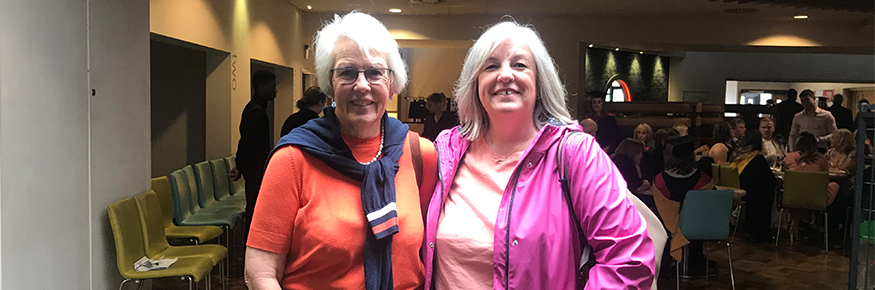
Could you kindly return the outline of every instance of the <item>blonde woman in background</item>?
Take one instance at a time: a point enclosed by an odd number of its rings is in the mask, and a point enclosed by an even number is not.
[[[651,126],[645,123],[641,123],[635,128],[633,136],[636,140],[641,141],[644,145],[646,150],[653,146],[654,141],[653,140],[653,132]]]
[[[827,152],[826,155],[829,160],[830,168],[843,170],[847,172],[853,172],[855,168],[855,152],[856,154],[855,146],[856,141],[853,133],[846,129],[839,129],[831,135],[830,144],[830,148]]]

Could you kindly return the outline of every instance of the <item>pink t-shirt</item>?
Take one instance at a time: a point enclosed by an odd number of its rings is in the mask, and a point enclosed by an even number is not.
[[[483,138],[478,138],[470,146],[456,174],[438,223],[435,254],[436,265],[434,273],[436,289],[493,289],[493,251],[495,223],[504,190],[523,152],[518,152],[506,157],[495,154],[487,145]]]

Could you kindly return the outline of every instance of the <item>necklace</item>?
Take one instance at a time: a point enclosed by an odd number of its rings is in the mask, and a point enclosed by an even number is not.
[[[494,161],[498,164],[507,161],[510,157],[519,152],[516,151],[506,155],[497,153],[492,147],[486,139],[484,136],[484,142],[490,150],[492,153],[492,157]]]
[[[358,162],[363,165],[368,165],[376,161],[381,157],[383,148],[384,146],[384,140],[385,136],[384,131],[384,125],[383,127],[381,123],[381,128],[380,133],[381,137],[380,138],[380,144],[379,149],[375,157],[371,160],[367,162]]]

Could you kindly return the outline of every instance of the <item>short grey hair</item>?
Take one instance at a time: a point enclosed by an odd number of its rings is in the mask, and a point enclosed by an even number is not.
[[[391,93],[396,94],[401,92],[405,87],[408,81],[407,68],[400,54],[397,42],[382,23],[370,15],[354,11],[342,16],[337,15],[318,32],[315,38],[315,66],[317,79],[322,91],[329,95],[334,96],[331,71],[336,63],[335,45],[338,39],[345,37],[355,42],[365,53],[374,50],[387,55],[387,65],[393,72],[390,76],[390,85]]]
[[[557,68],[539,35],[528,25],[521,25],[515,22],[502,22],[485,31],[469,50],[464,62],[461,74],[455,86],[454,94],[457,99],[461,124],[461,133],[469,140],[474,140],[485,133],[491,125],[486,111],[479,99],[478,92],[478,76],[480,72],[480,68],[494,51],[497,46],[508,40],[513,40],[527,46],[531,51],[534,57],[536,65],[536,78],[537,94],[534,111],[534,120],[536,128],[540,129],[551,119],[555,119],[561,123],[566,124],[574,123],[566,106],[567,91],[559,77]]]

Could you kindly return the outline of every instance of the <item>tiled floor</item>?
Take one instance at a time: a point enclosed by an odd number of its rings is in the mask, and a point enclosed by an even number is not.
[[[798,241],[792,246],[783,240],[777,249],[773,244],[750,244],[741,239],[731,239],[736,289],[766,290],[797,289],[847,289],[848,266],[849,258],[838,249],[825,253],[822,245],[815,242]],[[709,245],[709,258],[718,262],[718,276],[709,280],[681,280],[681,289],[731,289],[726,247],[720,243],[714,242]],[[175,279],[158,281],[155,290],[188,289],[188,284]],[[662,269],[670,273],[671,279],[659,279],[659,289],[675,289],[674,269]],[[245,290],[246,286],[239,276],[228,281],[227,290]],[[217,275],[213,275],[213,289],[221,289]],[[200,289],[205,288],[201,282]],[[131,285],[130,289],[136,288]]]

